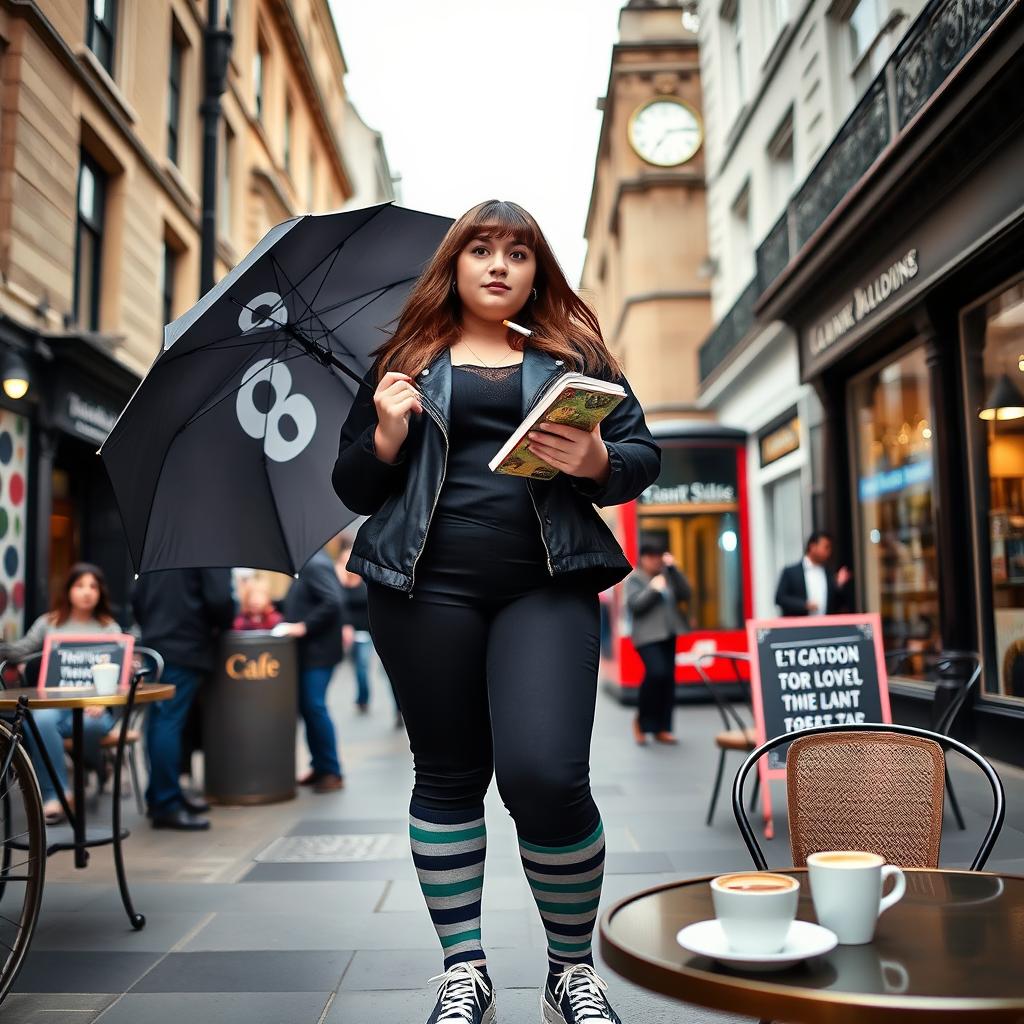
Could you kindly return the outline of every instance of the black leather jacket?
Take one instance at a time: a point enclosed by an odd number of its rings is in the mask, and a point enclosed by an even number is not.
[[[409,434],[393,466],[376,458],[373,439],[378,420],[373,402],[372,371],[360,389],[341,432],[340,447],[332,478],[335,491],[350,511],[370,516],[357,535],[347,567],[367,579],[411,594],[414,588],[416,564],[422,552],[446,470],[452,363],[447,349],[417,376],[425,414],[411,418]],[[604,485],[560,474],[550,481],[527,481],[537,514],[551,576],[603,590],[625,578],[632,568],[611,532],[593,507],[621,504],[635,498],[659,476],[660,450],[645,422],[643,413],[626,380],[621,380],[628,397],[602,422],[602,436],[610,456],[610,476]],[[567,369],[561,361],[537,349],[526,347],[522,372],[522,405],[524,417],[542,391]]]

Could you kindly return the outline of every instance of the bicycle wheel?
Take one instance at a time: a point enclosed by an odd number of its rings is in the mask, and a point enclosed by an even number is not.
[[[13,732],[6,723],[0,722],[0,867],[0,1003],[6,997],[21,969],[37,922],[42,896],[46,857],[46,834],[39,785],[22,737],[13,745]]]

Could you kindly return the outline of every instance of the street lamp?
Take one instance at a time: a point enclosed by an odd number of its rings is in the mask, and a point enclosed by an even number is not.
[[[11,352],[3,362],[2,386],[5,394],[13,400],[19,400],[25,396],[29,389],[31,380],[27,365],[19,355]]]

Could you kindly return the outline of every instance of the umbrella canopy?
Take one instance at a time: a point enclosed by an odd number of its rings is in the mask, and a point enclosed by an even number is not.
[[[362,376],[373,362],[370,353],[383,343],[410,290],[452,222],[448,219],[387,204],[358,210],[293,218],[271,229],[249,255],[187,312],[164,328],[164,347],[100,449],[118,502],[136,572],[185,567],[246,566],[294,573],[332,536],[356,518],[336,497],[330,481],[341,429]]]

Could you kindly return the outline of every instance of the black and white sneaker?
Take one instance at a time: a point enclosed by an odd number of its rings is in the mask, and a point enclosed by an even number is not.
[[[497,1020],[493,987],[488,978],[475,966],[465,963],[456,963],[442,974],[429,980],[440,982],[436,1004],[426,1024],[494,1024]]]
[[[608,986],[597,974],[593,967],[587,964],[579,964],[568,968],[560,975],[553,991],[545,984],[541,1003],[543,1024],[621,1024],[620,1018],[611,1007],[605,995]]]

